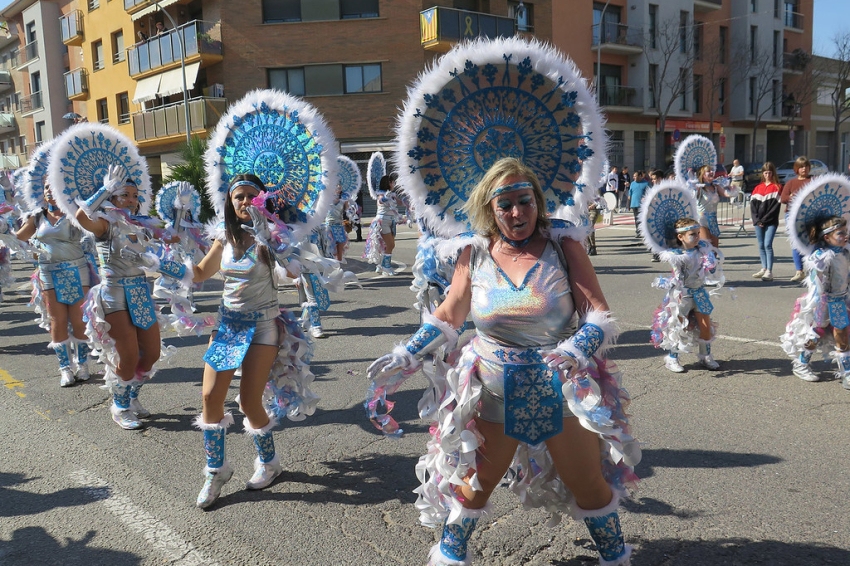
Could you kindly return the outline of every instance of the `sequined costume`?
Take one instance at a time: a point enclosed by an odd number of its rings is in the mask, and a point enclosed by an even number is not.
[[[717,187],[712,184],[707,184],[703,187],[697,187],[696,194],[699,216],[698,220],[701,227],[707,228],[713,236],[719,237],[721,233],[717,219],[717,209],[720,198]]]
[[[399,216],[398,211],[398,201],[394,192],[378,192],[376,217],[372,221],[362,257],[372,264],[376,265],[376,271],[387,273],[392,272],[391,256],[385,253],[385,247],[382,234],[391,234],[395,236]]]
[[[694,352],[698,346],[693,323],[689,317],[693,310],[708,315],[714,310],[709,296],[715,294],[725,281],[722,269],[723,254],[708,242],[701,240],[698,246],[690,250],[675,248],[660,253],[660,259],[672,265],[672,277],[657,277],[652,286],[668,291],[659,308],[655,312],[651,333],[651,341],[654,346],[674,353]],[[705,284],[718,286],[710,292],[705,288]],[[712,341],[716,332],[716,323],[712,322]]]
[[[328,248],[324,250],[327,257],[336,257],[336,250],[337,244],[344,244],[344,249],[343,254],[348,249],[349,241],[345,229],[343,221],[343,213],[348,204],[347,201],[339,200],[329,208],[324,224],[325,230],[325,236]]]
[[[417,310],[431,313],[444,300],[453,275],[455,257],[442,259],[437,250],[443,239],[438,237],[429,230],[424,219],[420,218],[418,222],[421,235],[417,243],[417,250],[414,263],[412,267],[413,280],[410,288],[416,295],[414,306]]]

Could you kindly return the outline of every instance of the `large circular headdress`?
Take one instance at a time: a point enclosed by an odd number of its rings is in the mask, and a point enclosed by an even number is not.
[[[674,167],[677,179],[682,182],[688,181],[689,177],[688,173],[691,171],[696,174],[701,166],[709,165],[714,172],[717,161],[717,157],[715,147],[711,140],[703,136],[697,135],[689,135],[679,146],[674,157]]]
[[[803,255],[810,255],[817,246],[817,242],[811,242],[809,238],[809,228],[831,217],[841,217],[850,223],[850,178],[839,174],[826,174],[814,178],[796,193],[792,201],[786,221],[786,229],[792,246]]]
[[[670,248],[672,242],[676,240],[676,233],[675,224],[679,219],[688,217],[694,219],[698,218],[697,204],[693,190],[683,183],[677,180],[665,180],[658,185],[650,188],[642,200],[639,216],[640,233],[647,248],[656,253],[660,253]]]
[[[48,168],[50,152],[55,143],[56,137],[54,139],[41,144],[35,149],[30,157],[28,166],[24,171],[22,178],[22,195],[25,202],[30,211],[34,211],[42,209],[47,206],[44,196],[44,191],[48,173]]]
[[[156,196],[155,201],[155,208],[159,217],[169,225],[173,227],[175,224],[174,212],[178,189],[181,183],[180,181],[173,181],[161,187]],[[189,208],[193,221],[198,223],[201,210],[201,200],[200,195],[195,187],[191,185],[191,198]]]
[[[340,201],[356,201],[362,184],[362,176],[358,166],[353,160],[341,154],[338,158],[338,165],[339,185],[341,190]]]
[[[208,182],[207,191],[218,217],[223,218],[224,204],[232,179],[239,174],[254,174],[263,182],[274,201],[281,219],[292,227],[299,238],[308,234],[311,229],[323,221],[326,213],[334,198],[337,184],[337,152],[335,138],[319,112],[313,106],[301,99],[280,91],[267,89],[253,91],[231,106],[227,113],[220,119],[211,137],[204,157]]]
[[[367,168],[367,185],[371,196],[374,200],[378,199],[377,191],[379,191],[380,181],[387,173],[386,162],[384,156],[381,152],[374,152],[370,157]]]
[[[410,90],[397,126],[397,163],[402,189],[410,198],[417,213],[425,217],[439,236],[450,237],[470,229],[467,216],[461,209],[473,188],[496,161],[504,157],[517,157],[535,172],[544,191],[548,214],[559,219],[582,216],[568,210],[576,205],[586,210],[587,202],[581,193],[586,188],[593,190],[600,176],[606,141],[602,118],[594,99],[574,64],[555,47],[515,38],[483,39],[458,45],[422,74]]]
[[[134,143],[123,134],[115,129],[106,125],[86,122],[72,126],[56,139],[52,147],[48,168],[48,178],[55,200],[64,213],[72,218],[78,209],[75,199],[85,200],[101,188],[109,166],[120,165],[124,170],[124,177],[132,180],[138,188],[139,206],[139,214],[147,215],[151,206],[151,184],[146,162],[140,155]]]

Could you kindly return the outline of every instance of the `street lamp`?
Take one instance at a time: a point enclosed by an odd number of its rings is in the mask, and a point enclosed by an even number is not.
[[[156,8],[168,18],[174,32],[177,35],[180,47],[181,56],[182,89],[184,108],[184,115],[186,134],[186,140],[187,144],[191,143],[190,124],[190,118],[188,104],[188,92],[186,79],[185,64],[186,52],[182,32],[178,27],[172,16],[159,5],[159,2],[155,2]]]
[[[597,59],[596,64],[596,80],[595,80],[597,104],[601,106],[600,99],[601,64],[601,46],[603,39],[603,34],[604,18],[605,12],[611,0],[607,0],[600,14],[599,27],[599,38],[596,55]]]

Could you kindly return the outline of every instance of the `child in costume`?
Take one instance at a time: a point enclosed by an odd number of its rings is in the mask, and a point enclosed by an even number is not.
[[[398,208],[399,204],[394,190],[397,177],[395,173],[378,177],[386,168],[382,154],[376,152],[370,159],[368,170],[368,185],[370,194],[377,204],[377,210],[376,215],[371,224],[369,233],[362,257],[371,263],[376,265],[376,271],[386,276],[393,276],[405,266],[393,269],[392,255],[395,245],[396,230],[399,217]],[[379,179],[376,184],[375,178]]]
[[[708,242],[700,239],[700,224],[692,217],[696,207],[691,191],[677,181],[665,181],[649,190],[641,207],[641,229],[644,242],[650,250],[672,266],[672,277],[658,277],[652,286],[667,290],[665,298],[654,316],[651,335],[652,344],[669,352],[665,359],[665,367],[678,374],[685,371],[679,360],[680,353],[697,351],[700,365],[712,370],[720,369],[710,349],[716,333],[716,325],[710,318],[713,307],[706,284],[722,286],[724,279],[722,272],[722,254]]]
[[[832,356],[838,367],[836,375],[844,388],[850,390],[850,317],[848,313],[848,291],[850,287],[850,251],[847,246],[848,240],[847,220],[850,215],[850,207],[846,204],[850,195],[850,179],[837,175],[820,176],[801,189],[791,202],[786,228],[794,248],[803,256],[807,276],[805,280],[806,292],[798,298],[785,332],[780,338],[783,349],[792,359],[792,370],[794,375],[805,381],[815,382],[821,379],[810,367],[811,359],[819,346],[826,355],[830,339],[835,342]]]

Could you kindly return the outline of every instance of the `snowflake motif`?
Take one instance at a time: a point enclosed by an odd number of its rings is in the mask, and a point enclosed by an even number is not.
[[[263,434],[258,434],[252,435],[254,443],[260,459],[263,463],[268,463],[275,457],[275,448],[273,436],[272,432],[268,432]]]
[[[94,130],[82,135],[76,135],[60,150],[56,148],[61,165],[61,173],[65,186],[63,192],[71,201],[75,198],[87,199],[102,187],[104,177],[109,167],[117,165],[123,169],[120,174],[125,177],[130,178],[139,186],[143,186],[142,181],[145,174],[142,168],[141,159],[135,149],[130,150],[129,140],[106,137],[103,132]],[[140,195],[140,202],[144,203],[144,196]]]
[[[143,329],[150,328],[156,321],[156,315],[146,282],[134,284],[125,284],[124,288],[129,312],[134,326]]]
[[[223,371],[239,367],[249,347],[256,328],[256,322],[239,322],[222,318],[216,337],[212,341],[204,357],[204,361],[217,371]]]
[[[531,444],[537,444],[562,431],[563,405],[559,378],[544,363],[535,364],[517,365],[508,364],[504,365],[505,379],[505,430],[507,434],[521,441]]]
[[[220,468],[223,464],[224,460],[223,456],[224,452],[224,441],[225,429],[204,430],[204,451],[210,468]]]
[[[58,302],[68,305],[72,305],[83,299],[83,290],[78,267],[67,265],[63,268],[61,263],[59,268],[51,272],[51,276]]]
[[[529,348],[524,350],[515,350],[517,349],[508,350],[498,349],[494,351],[494,355],[501,361],[504,363],[541,363],[542,357],[538,350]]]
[[[179,182],[171,182],[160,188],[155,197],[155,206],[158,216],[173,227],[175,225],[174,210],[174,203],[177,196],[177,191],[179,186]],[[189,205],[189,210],[192,220],[198,221],[201,209],[201,200],[198,191],[193,187],[191,191],[191,199]]]

